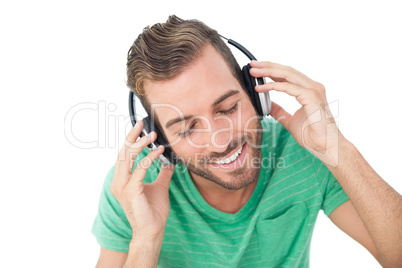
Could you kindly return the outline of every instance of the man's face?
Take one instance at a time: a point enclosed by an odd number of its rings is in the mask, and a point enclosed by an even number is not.
[[[188,168],[192,176],[198,176],[214,182],[227,189],[234,190],[240,189],[252,183],[258,176],[260,168],[259,164],[261,153],[259,149],[262,135],[260,122],[246,93],[231,72],[220,54],[211,46],[207,46],[202,56],[192,64],[181,74],[172,80],[157,82],[145,81],[144,86],[148,99],[173,150],[179,157],[181,162]]]

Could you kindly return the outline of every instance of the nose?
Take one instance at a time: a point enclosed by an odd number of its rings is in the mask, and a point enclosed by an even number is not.
[[[198,151],[198,153],[203,153],[208,155],[214,152],[218,153],[225,152],[229,145],[234,139],[234,131],[235,127],[233,122],[228,118],[223,116],[221,117],[206,117],[198,118],[197,125],[198,123],[198,127],[193,134],[186,138],[190,146]]]
[[[226,117],[217,117],[212,120],[211,125],[211,131],[209,139],[210,147],[209,145],[209,150],[215,152],[222,152],[226,150],[229,144],[233,139],[233,135],[234,129],[233,123]]]

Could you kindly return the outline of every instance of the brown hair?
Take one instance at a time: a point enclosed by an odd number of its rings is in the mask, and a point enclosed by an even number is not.
[[[164,81],[172,79],[176,77],[180,74],[201,55],[206,45],[210,44],[222,55],[233,75],[243,87],[243,80],[240,68],[229,48],[221,38],[217,32],[198,20],[183,20],[172,14],[165,23],[157,23],[151,27],[147,26],[134,42],[128,52],[127,63],[127,85],[139,98],[149,115],[150,113],[150,107],[147,101],[143,84],[145,80],[154,81]]]

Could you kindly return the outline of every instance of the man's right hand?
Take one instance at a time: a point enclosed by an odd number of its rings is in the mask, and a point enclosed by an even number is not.
[[[143,180],[146,174],[147,170],[158,156],[162,154],[164,150],[163,146],[151,152],[139,162],[134,171],[132,172],[135,157],[138,156],[145,147],[156,139],[156,132],[151,132],[149,136],[144,136],[137,140],[143,128],[143,121],[138,121],[135,127],[129,133],[126,138],[126,142],[121,149],[116,163],[113,180],[110,188],[112,193],[120,203],[133,230],[133,240],[140,241],[157,241],[161,243],[163,236],[170,208],[169,195],[168,191],[170,182],[174,169],[174,165],[162,165],[160,172],[156,180],[152,183],[144,184]]]

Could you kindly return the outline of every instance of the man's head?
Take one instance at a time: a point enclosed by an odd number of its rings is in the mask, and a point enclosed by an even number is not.
[[[227,189],[239,189],[253,182],[259,175],[259,165],[251,164],[260,159],[260,151],[257,147],[261,144],[261,125],[249,98],[244,89],[241,71],[230,50],[215,30],[198,21],[193,20],[185,21],[172,15],[165,24],[157,24],[144,30],[134,43],[129,52],[127,67],[128,85],[138,96],[149,114],[153,114],[158,126],[183,164],[188,168],[192,175],[212,181]]]

